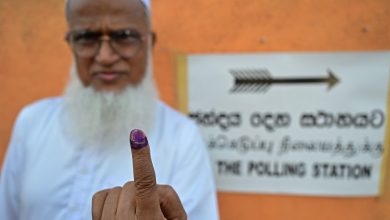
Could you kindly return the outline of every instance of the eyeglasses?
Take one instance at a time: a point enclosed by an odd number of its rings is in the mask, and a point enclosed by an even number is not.
[[[144,37],[138,32],[132,29],[122,29],[124,30],[112,31],[105,34],[99,31],[85,31],[87,30],[69,32],[66,36],[66,40],[71,46],[75,53],[80,57],[87,58],[91,58],[97,55],[103,41],[107,41],[113,50],[118,54],[124,58],[129,58],[133,56],[138,52],[142,45],[144,41]]]

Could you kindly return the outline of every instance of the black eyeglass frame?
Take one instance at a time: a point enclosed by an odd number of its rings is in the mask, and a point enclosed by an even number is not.
[[[145,41],[146,37],[136,30],[130,28],[113,31],[105,32],[101,31],[79,30],[71,31],[66,34],[65,39],[69,44],[76,55],[85,58],[90,58],[95,57],[98,53],[101,47],[103,41],[108,41],[111,48],[114,52],[118,54],[122,57],[127,59],[135,55],[140,49]],[[125,43],[133,44],[132,50],[126,53],[121,50],[121,49]],[[90,50],[95,52],[91,52],[83,54],[80,50],[80,46],[85,46],[89,44]],[[123,40],[122,45],[118,45],[122,39]],[[150,33],[154,37],[154,33]],[[129,40],[129,43],[124,41]],[[86,45],[81,45],[84,43]]]

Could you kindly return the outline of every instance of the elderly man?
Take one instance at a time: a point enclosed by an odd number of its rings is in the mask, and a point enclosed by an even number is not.
[[[71,69],[71,77],[63,97],[39,101],[23,109],[17,119],[2,170],[0,184],[0,219],[8,220],[19,219],[28,220],[91,219],[92,198],[95,193],[93,208],[94,219],[184,219],[186,214],[189,219],[209,220],[218,219],[214,184],[207,151],[196,126],[186,118],[159,101],[152,75],[151,51],[154,39],[147,5],[139,0],[69,0],[66,4],[66,12],[69,31],[65,37],[73,52],[75,64]],[[142,131],[138,130],[133,131],[131,136],[133,159],[130,154],[128,132],[133,128],[141,128],[148,136],[148,140]],[[155,182],[172,186],[166,187],[154,184]],[[135,183],[129,182],[135,178]]]

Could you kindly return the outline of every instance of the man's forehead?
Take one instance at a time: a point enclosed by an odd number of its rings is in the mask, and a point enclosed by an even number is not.
[[[67,11],[67,18],[69,27],[74,28],[89,26],[93,27],[97,25],[101,22],[101,19],[108,21],[115,26],[121,26],[125,23],[130,22],[135,22],[139,24],[143,24],[147,23],[147,12],[144,5],[142,4],[140,0],[68,0]]]

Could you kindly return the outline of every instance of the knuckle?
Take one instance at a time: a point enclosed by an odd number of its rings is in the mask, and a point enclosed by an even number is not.
[[[92,198],[93,203],[100,201],[101,199],[105,197],[105,196],[109,190],[107,189],[103,190],[102,190],[95,193]]]
[[[174,191],[173,187],[170,185],[160,185],[163,190],[170,191]]]
[[[98,192],[95,193],[92,198],[92,218],[93,220],[97,220],[100,219],[101,209],[102,204],[103,206],[107,193],[108,195],[109,190],[105,189],[107,190],[102,190]]]
[[[166,198],[176,197],[176,193],[172,186],[168,185],[159,185],[159,189],[160,193],[159,193],[161,197]]]
[[[172,201],[176,200],[177,196],[176,193],[173,188],[169,185],[159,185],[158,188],[158,192],[160,203],[160,205],[165,206],[166,206],[173,202]]]
[[[114,192],[122,190],[122,187],[118,186],[117,186],[113,188],[112,187],[111,192]]]
[[[115,197],[121,193],[122,189],[123,188],[118,186],[113,188],[108,192],[108,193],[107,197]]]
[[[150,178],[143,178],[136,182],[135,183],[135,187],[137,190],[137,195],[140,196],[146,195],[154,190],[156,186],[156,183],[154,179]]]
[[[134,182],[132,181],[128,181],[130,182],[126,182],[123,186],[123,188],[130,188],[134,187]]]
[[[92,198],[93,205],[98,199],[99,197],[99,192],[98,192],[94,194]]]

